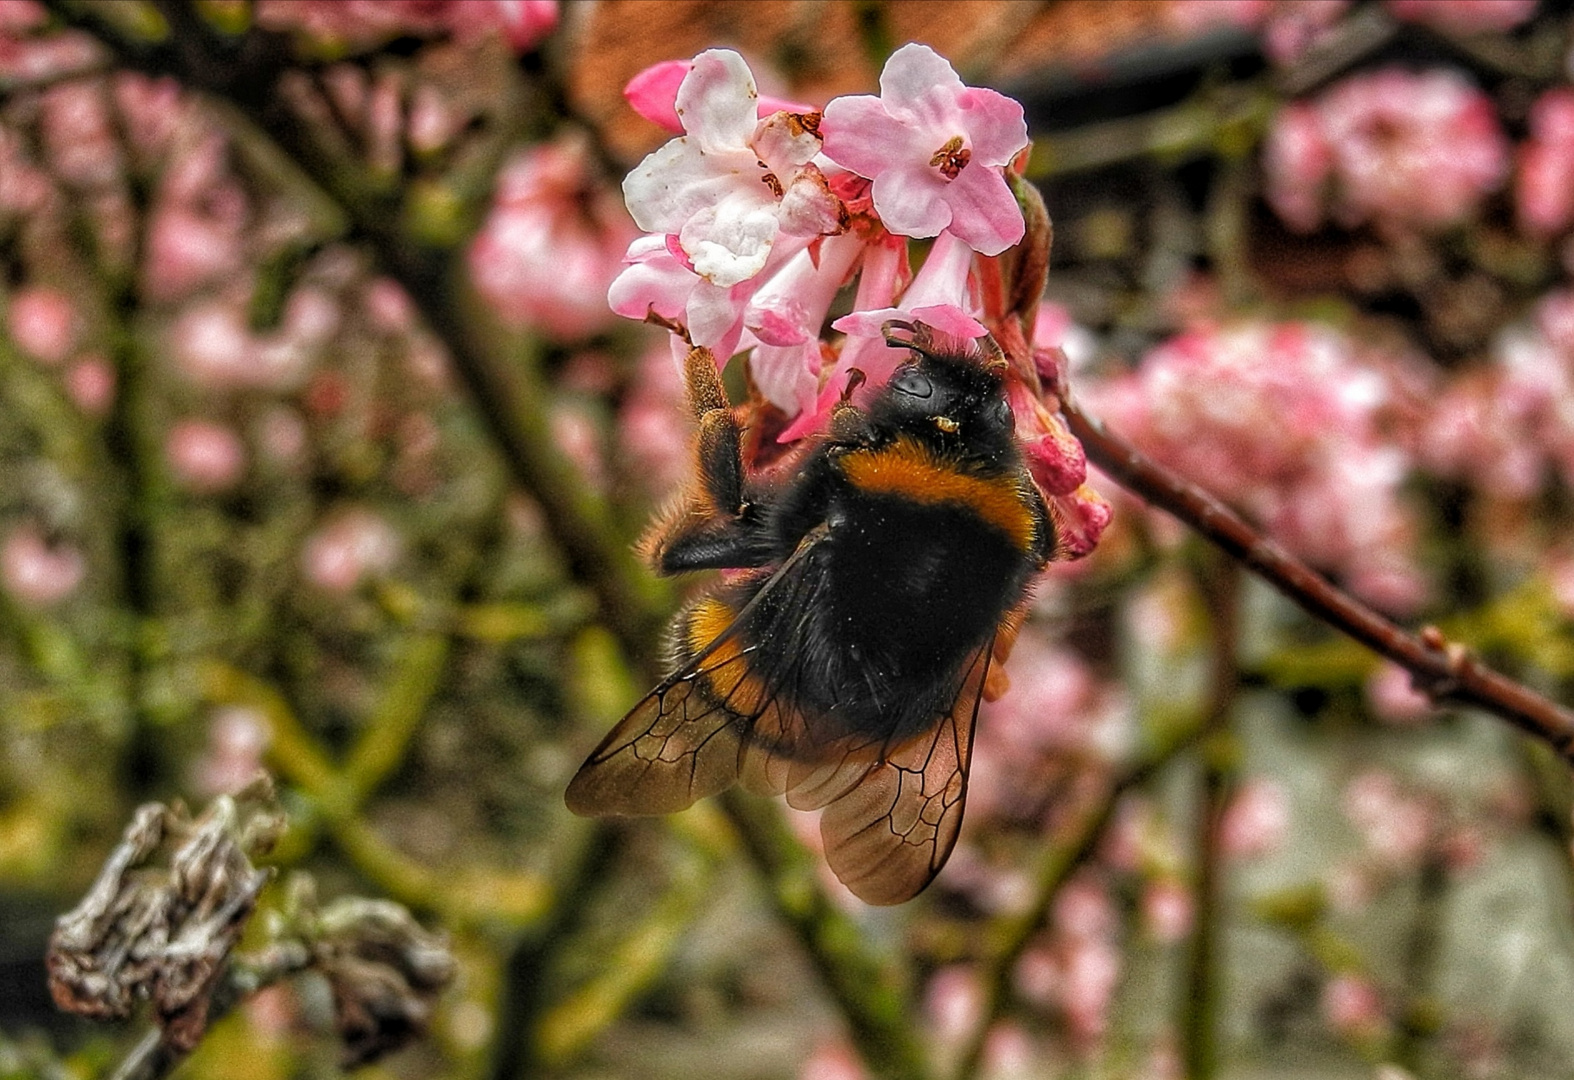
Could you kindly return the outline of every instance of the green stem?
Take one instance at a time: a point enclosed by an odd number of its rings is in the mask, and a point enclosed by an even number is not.
[[[1213,1080],[1220,1067],[1219,1015],[1222,998],[1222,935],[1224,926],[1225,868],[1220,826],[1234,781],[1239,746],[1227,726],[1240,679],[1237,661],[1240,577],[1237,564],[1220,556],[1211,559],[1203,589],[1212,621],[1212,671],[1207,712],[1208,737],[1203,745],[1195,840],[1195,918],[1186,971],[1186,993],[1181,1002],[1179,1025],[1185,1074],[1192,1080]]]
[[[766,879],[769,897],[778,917],[795,933],[848,1024],[850,1036],[873,1077],[889,1080],[920,1080],[931,1074],[925,1056],[915,1035],[909,986],[897,962],[877,955],[866,945],[862,930],[834,905],[816,881],[818,866],[788,830],[777,805],[733,789],[718,797],[744,846]]]
[[[1076,871],[1090,859],[1125,793],[1150,781],[1154,775],[1194,744],[1204,730],[1201,722],[1174,728],[1162,735],[1145,754],[1116,777],[1102,798],[1082,810],[1041,854],[1034,870],[1034,901],[1019,915],[998,917],[989,928],[990,944],[980,977],[983,998],[978,1022],[959,1054],[954,1076],[960,1079],[978,1075],[989,1029],[1006,1011],[1014,968],[1045,921],[1058,893]]]

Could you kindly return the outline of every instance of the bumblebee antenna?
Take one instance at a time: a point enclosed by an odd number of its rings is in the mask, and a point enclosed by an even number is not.
[[[1003,374],[1009,365],[1003,350],[991,335],[986,333],[977,338],[963,338],[941,333],[926,323],[894,319],[883,323],[882,332],[886,344],[891,347],[907,349],[923,357],[932,359],[945,358],[972,362],[985,371],[995,375]]]

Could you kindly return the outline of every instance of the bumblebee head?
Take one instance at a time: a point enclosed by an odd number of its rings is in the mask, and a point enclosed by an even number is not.
[[[886,328],[889,345],[910,350],[914,358],[895,369],[882,393],[870,404],[870,419],[876,427],[907,435],[952,455],[992,460],[1009,453],[1014,445],[1014,418],[1004,391],[1005,364],[994,341],[986,336],[977,342],[945,339],[923,324],[892,323]],[[910,331],[911,336],[896,336],[898,330]]]

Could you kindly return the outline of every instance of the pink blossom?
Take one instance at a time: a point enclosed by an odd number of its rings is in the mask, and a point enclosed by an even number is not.
[[[669,492],[687,476],[692,458],[683,380],[668,343],[678,340],[669,336],[657,346],[646,350],[639,359],[632,384],[624,398],[618,421],[618,435],[623,452],[630,461],[629,471],[652,494]]]
[[[387,277],[376,277],[365,287],[364,300],[367,312],[374,326],[381,332],[396,336],[408,334],[414,323],[414,308],[409,297],[398,283]]]
[[[38,29],[48,22],[48,13],[37,0],[7,0],[6,4],[0,5],[0,34],[16,34]]]
[[[246,469],[246,453],[240,438],[227,426],[203,420],[184,420],[173,425],[166,439],[165,454],[170,467],[177,481],[191,490],[202,493],[214,493],[233,487],[240,479]]]
[[[646,157],[622,183],[628,209],[642,230],[674,236],[695,273],[721,287],[730,287],[757,275],[765,266],[778,233],[807,237],[838,231],[842,207],[811,160],[820,150],[820,136],[798,115],[780,112],[761,122],[756,118],[757,93],[752,75],[740,55],[725,49],[702,52],[680,86],[676,107],[687,132]]]
[[[307,538],[302,550],[302,568],[307,580],[331,593],[348,593],[367,577],[386,573],[397,562],[402,546],[399,536],[382,517],[366,509],[352,508],[337,513]]]
[[[1419,862],[1433,836],[1435,821],[1434,808],[1424,801],[1401,790],[1395,779],[1388,773],[1374,769],[1359,775],[1346,786],[1342,798],[1344,811],[1373,852],[1390,864],[1401,866],[1414,866]]]
[[[304,421],[294,409],[280,405],[268,409],[259,419],[257,427],[257,440],[264,456],[276,462],[287,464],[297,461],[306,449],[307,433]]]
[[[230,278],[241,265],[240,234],[237,222],[226,222],[195,212],[187,205],[162,206],[151,218],[147,245],[146,291],[152,299],[169,301],[181,299],[208,283]]]
[[[101,417],[105,415],[113,402],[116,383],[115,370],[103,356],[93,353],[80,359],[71,366],[66,375],[66,388],[68,394],[77,407],[90,416]]]
[[[511,326],[538,327],[559,338],[583,338],[605,327],[610,315],[605,302],[608,288],[622,267],[623,254],[635,230],[614,196],[593,181],[587,147],[581,142],[565,140],[531,147],[513,158],[500,175],[491,212],[469,251],[469,267],[477,288]]]
[[[46,149],[57,174],[69,184],[80,189],[101,188],[114,182],[122,176],[123,162],[119,142],[114,133],[102,84],[92,79],[62,83],[46,90],[40,99],[42,133]]]
[[[1118,984],[1121,967],[1121,954],[1113,943],[1103,938],[1080,938],[1071,943],[1065,957],[1061,1002],[1074,1042],[1083,1049],[1089,1048],[1101,1039],[1108,1027],[1110,1008]]]
[[[189,107],[178,82],[169,77],[151,78],[135,72],[121,71],[116,74],[113,84],[113,92],[126,132],[126,142],[137,161],[150,164],[168,152],[189,111]]]
[[[555,28],[559,19],[558,0],[492,0],[490,13],[478,13],[471,16],[478,29],[485,29],[488,21],[494,21],[501,30],[505,40],[516,54],[524,53],[533,47]]]
[[[856,1054],[842,1042],[823,1044],[816,1048],[799,1072],[799,1080],[866,1080],[867,1074]]]
[[[1286,796],[1280,784],[1266,778],[1254,777],[1240,785],[1228,802],[1219,824],[1221,849],[1235,858],[1252,858],[1272,853],[1282,846],[1289,824],[1289,810]]]
[[[624,88],[624,96],[634,110],[642,117],[675,134],[681,134],[684,129],[677,108],[677,96],[682,83],[694,66],[690,60],[670,60],[654,64],[637,74]],[[764,120],[776,112],[809,113],[814,107],[761,93],[757,101],[757,117]]]
[[[975,1027],[982,1014],[983,990],[977,971],[967,966],[954,965],[937,971],[929,980],[925,995],[924,1011],[929,1021],[932,1035],[942,1044],[955,1045]]]
[[[262,755],[270,740],[270,733],[265,716],[257,709],[246,706],[225,706],[215,711],[208,723],[206,748],[192,766],[192,782],[199,792],[208,796],[235,792],[251,782],[262,767]]]
[[[604,490],[607,480],[601,431],[585,407],[566,401],[559,403],[553,408],[550,421],[553,438],[558,447],[575,466],[579,474],[591,487]]]
[[[1334,166],[1333,152],[1324,135],[1318,110],[1303,102],[1290,102],[1281,108],[1275,117],[1264,146],[1264,169],[1267,185],[1266,198],[1283,221],[1297,232],[1311,232],[1322,222],[1325,190]]]
[[[1397,18],[1427,25],[1447,33],[1466,35],[1510,30],[1532,18],[1539,0],[1386,0],[1387,7]]]
[[[1108,888],[1094,873],[1084,872],[1076,876],[1059,891],[1053,904],[1053,925],[1058,933],[1071,938],[1095,938],[1112,934],[1117,926],[1117,916]]]
[[[46,364],[58,364],[70,354],[77,341],[76,317],[72,302],[63,292],[46,286],[29,286],[17,290],[11,297],[7,318],[7,327],[11,337],[20,349]]]
[[[813,410],[818,392],[822,353],[819,335],[838,291],[863,250],[862,242],[852,235],[830,237],[821,245],[817,258],[809,249],[800,252],[758,289],[744,311],[744,324],[759,343],[751,354],[750,373],[756,387],[766,399],[790,416]]]
[[[1277,116],[1265,159],[1270,201],[1290,226],[1305,231],[1319,224],[1329,200],[1325,181],[1335,180],[1332,217],[1347,228],[1367,223],[1433,229],[1455,224],[1475,213],[1487,195],[1499,188],[1508,171],[1508,147],[1490,99],[1453,69],[1415,73],[1398,67],[1352,75],[1324,92],[1313,103],[1289,106]]]
[[[1028,1034],[1019,1024],[1009,1021],[1001,1021],[992,1025],[987,1032],[982,1052],[980,1075],[989,1077],[993,1080],[1032,1080],[1043,1075],[1044,1057]]]
[[[46,83],[102,67],[106,56],[102,45],[88,34],[68,31],[26,36],[14,32],[22,29],[27,16],[16,17],[11,13],[25,11],[24,0],[6,0],[0,7],[7,12],[2,18],[16,18],[15,31],[0,27],[0,78],[11,84]]]
[[[1430,699],[1416,688],[1410,672],[1396,664],[1384,661],[1366,682],[1366,696],[1375,713],[1382,719],[1393,724],[1413,726],[1422,722],[1432,714],[1434,708]]]
[[[1078,392],[1094,411],[1145,449],[1220,496],[1239,505],[1279,540],[1308,560],[1346,573],[1351,588],[1374,563],[1385,568],[1384,576],[1365,578],[1362,587],[1382,586],[1382,602],[1413,602],[1423,591],[1410,555],[1414,524],[1400,497],[1410,460],[1405,447],[1394,441],[1410,405],[1410,387],[1400,360],[1361,352],[1343,335],[1315,324],[1246,322],[1228,326],[1199,325],[1151,351],[1135,374],[1108,382],[1082,381]]]
[[[1099,749],[1101,728],[1118,724],[1125,713],[1124,700],[1115,688],[1098,683],[1086,662],[1070,649],[1050,643],[1029,628],[1022,632],[1004,666],[1011,683],[1011,692],[981,707],[979,740],[1003,744],[999,754],[1007,760],[1021,760],[1023,753],[1042,752],[1073,753]]]
[[[641,320],[651,313],[684,326],[693,344],[711,349],[720,366],[742,348],[752,347],[756,341],[744,326],[745,311],[751,298],[775,273],[808,247],[810,238],[780,238],[774,245],[762,272],[731,287],[721,287],[695,274],[674,256],[666,236],[644,235],[630,244],[625,260],[626,266],[608,289],[608,302],[615,313]]]
[[[0,580],[9,594],[18,602],[36,608],[45,608],[55,605],[74,593],[86,575],[86,563],[80,551],[67,543],[51,544],[34,525],[24,524],[13,529],[0,547]]]
[[[254,337],[246,323],[245,315],[236,304],[218,299],[186,307],[169,330],[170,351],[179,370],[195,384],[213,390],[263,389],[290,390],[299,387],[305,380],[316,357],[326,348],[340,321],[338,303],[314,288],[304,287],[286,303],[285,316],[277,332]]]
[[[1195,35],[1218,25],[1261,34],[1265,51],[1274,63],[1291,64],[1323,37],[1348,7],[1349,0],[1172,0],[1165,8],[1165,13],[1172,25],[1183,34]]]
[[[1161,876],[1150,881],[1144,886],[1141,899],[1141,908],[1144,926],[1157,942],[1168,944],[1183,940],[1191,931],[1194,920],[1194,904],[1192,892],[1183,882],[1171,876]]]
[[[1321,1011],[1328,1024],[1342,1034],[1359,1038],[1369,1037],[1381,1029],[1384,1019],[1382,999],[1376,987],[1366,978],[1357,974],[1343,973],[1332,977],[1324,986],[1321,1001]]]
[[[1574,411],[1567,406],[1574,394],[1574,292],[1556,290],[1543,296],[1529,321],[1506,329],[1492,345],[1492,367],[1461,373],[1438,394],[1421,432],[1420,450],[1424,463],[1440,475],[1469,482],[1493,503],[1523,503],[1537,496],[1554,476],[1574,479]],[[1510,515],[1493,515],[1493,521],[1509,526]],[[1509,539],[1501,533],[1488,540]]]
[[[1023,238],[1024,218],[1001,171],[1028,144],[1022,106],[995,91],[965,86],[949,63],[925,45],[907,44],[892,54],[881,73],[881,96],[850,96],[835,99],[826,105],[823,126],[826,157],[873,182],[873,204],[886,228],[902,236],[929,237],[948,229],[982,254],[997,255]]]
[[[1540,235],[1554,235],[1574,224],[1574,89],[1558,87],[1543,93],[1532,106],[1529,118],[1530,137],[1519,146],[1516,185],[1516,207],[1521,225],[1528,232]]]
[[[811,408],[806,408],[780,436],[784,442],[823,428],[845,388],[852,369],[863,371],[866,381],[854,400],[865,405],[887,382],[891,373],[911,355],[908,350],[889,346],[884,329],[891,321],[921,322],[949,337],[968,342],[984,335],[988,330],[969,312],[978,309],[972,297],[971,279],[973,250],[950,231],[943,231],[936,239],[924,263],[894,308],[878,304],[895,290],[900,260],[891,257],[892,249],[881,246],[870,247],[865,261],[879,264],[873,274],[867,264],[854,311],[834,321],[832,327],[849,335]]]

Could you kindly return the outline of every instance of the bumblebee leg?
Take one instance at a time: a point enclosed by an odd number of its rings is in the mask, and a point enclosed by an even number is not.
[[[691,349],[684,365],[688,402],[699,423],[696,445],[696,482],[675,514],[661,522],[645,542],[649,556],[657,571],[668,574],[692,570],[764,566],[772,557],[759,516],[745,497],[741,428],[726,398],[711,352],[701,346]]]

